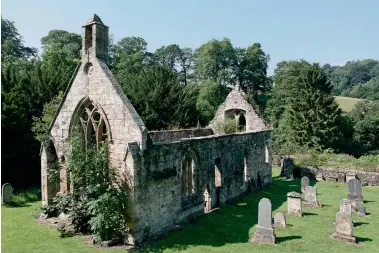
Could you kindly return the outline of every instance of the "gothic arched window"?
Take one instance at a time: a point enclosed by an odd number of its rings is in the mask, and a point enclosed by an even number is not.
[[[108,131],[105,117],[101,112],[92,102],[86,104],[86,105],[81,112],[79,116],[80,124],[82,128],[84,135],[86,143],[89,144],[97,145],[103,141],[108,140]]]

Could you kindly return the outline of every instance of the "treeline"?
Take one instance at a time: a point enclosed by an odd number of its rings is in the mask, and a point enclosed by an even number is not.
[[[149,130],[154,130],[206,126],[232,87],[237,83],[247,94],[248,101],[256,103],[262,114],[274,128],[273,136],[275,152],[286,154],[307,148],[320,150],[327,149],[357,155],[379,150],[379,121],[377,104],[368,102],[361,104],[349,115],[343,114],[333,98],[335,87],[329,73],[321,66],[303,61],[285,61],[278,64],[273,77],[266,76],[270,57],[257,42],[246,48],[234,47],[229,39],[209,41],[196,49],[184,48],[174,44],[162,47],[152,52],[147,51],[147,41],[138,37],[127,37],[109,46],[109,56],[105,61],[140,115]],[[46,140],[48,127],[77,64],[80,60],[81,37],[77,34],[59,30],[50,31],[41,41],[42,54],[39,56],[36,49],[25,46],[20,35],[12,22],[2,19],[2,74],[2,182],[10,182],[18,188],[40,184],[40,141]]]
[[[329,64],[324,64],[323,69],[327,75],[331,82],[333,86],[333,94],[339,96],[343,96],[359,98],[371,100],[379,100],[379,61],[371,59],[359,61],[349,61],[343,66],[332,66]]]

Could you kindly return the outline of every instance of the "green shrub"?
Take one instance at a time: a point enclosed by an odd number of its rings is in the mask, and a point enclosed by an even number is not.
[[[221,134],[229,134],[238,132],[238,128],[237,123],[235,119],[224,119],[226,120],[218,121],[216,124],[216,133]]]

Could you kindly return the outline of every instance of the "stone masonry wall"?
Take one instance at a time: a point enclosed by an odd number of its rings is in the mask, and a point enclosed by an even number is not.
[[[345,179],[345,183],[346,181],[346,175],[349,174],[355,174],[356,176],[361,182],[363,186],[379,186],[379,173],[375,172],[362,171],[356,170],[350,170],[331,168],[320,167],[304,166],[300,166],[301,176],[307,176],[310,178],[315,179],[318,174],[321,174],[324,180],[329,181],[337,181],[339,173],[340,175],[342,174]]]
[[[246,131],[257,131],[269,129],[268,128],[265,123],[258,115],[255,111],[253,107],[246,101],[244,97],[245,93],[235,88],[230,92],[225,101],[219,108],[216,113],[214,118],[209,125],[209,127],[215,130],[217,122],[225,119],[225,112],[236,109],[245,111],[246,125]]]
[[[208,128],[203,128],[199,129],[188,129],[180,130],[160,131],[149,131],[148,133],[153,142],[170,142],[179,140],[185,138],[191,138],[196,137],[213,135],[214,134],[212,129]]]
[[[248,191],[250,186],[250,190],[256,190],[260,181],[263,188],[272,183],[270,157],[270,146],[266,153],[267,141],[271,139],[271,131],[264,131],[255,133],[245,133],[195,138],[167,144],[158,144],[150,146],[142,155],[143,165],[135,168],[135,190],[134,209],[135,213],[134,236],[136,243],[162,235],[175,225],[186,221],[191,217],[204,213],[204,192],[207,185],[210,191],[211,199],[211,206],[215,207],[218,201],[221,206],[238,196]],[[195,154],[196,165],[195,170],[195,194],[186,197],[182,192],[181,169],[181,162],[186,154]],[[221,186],[219,190],[215,188],[215,161],[219,157],[221,164]],[[219,191],[219,199],[217,202],[217,191]]]

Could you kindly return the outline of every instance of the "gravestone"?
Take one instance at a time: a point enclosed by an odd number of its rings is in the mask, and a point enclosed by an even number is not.
[[[280,213],[276,213],[274,217],[274,224],[275,228],[286,227],[286,219],[284,215],[285,214],[278,212]]]
[[[345,174],[343,173],[338,173],[338,182],[341,183],[345,183]]]
[[[258,210],[258,225],[256,226],[256,230],[253,236],[249,241],[252,242],[256,242],[270,244],[275,244],[275,235],[274,230],[272,224],[272,206],[270,200],[266,198],[262,198],[259,203]]]
[[[349,181],[356,178],[356,176],[355,172],[348,172],[346,175],[346,182],[350,182]]]
[[[304,201],[304,205],[307,206],[314,208],[318,208],[319,206],[318,202],[317,201],[317,188],[312,186],[306,186],[305,188]]]
[[[351,201],[347,199],[342,199],[340,202],[340,212],[345,212],[350,214],[350,215],[352,214]]]
[[[282,161],[281,173],[281,177],[286,177],[288,179],[292,179],[293,177],[294,163],[294,159],[289,157],[284,157]]]
[[[2,203],[8,203],[12,202],[13,189],[11,185],[12,184],[6,183],[2,186]]]
[[[356,243],[356,239],[353,235],[353,226],[350,214],[345,212],[338,212],[336,215],[336,229],[335,233],[333,233],[331,237],[336,240],[339,240],[352,243]]]
[[[305,176],[301,178],[301,192],[304,193],[305,191],[305,187],[308,186],[309,186],[309,178],[306,176]]]
[[[347,199],[349,199],[351,201],[353,209],[357,210],[357,204],[359,203],[363,203],[362,187],[361,183],[359,179],[353,178],[355,179],[351,179],[348,183],[348,194]]]
[[[296,215],[301,217],[302,215],[302,207],[301,198],[301,194],[296,192],[289,192],[287,195],[287,213],[290,214]]]
[[[362,216],[366,216],[366,206],[362,203],[358,203],[357,209],[358,211]]]
[[[322,173],[317,173],[316,178],[317,181],[323,181],[324,180],[323,177]]]

